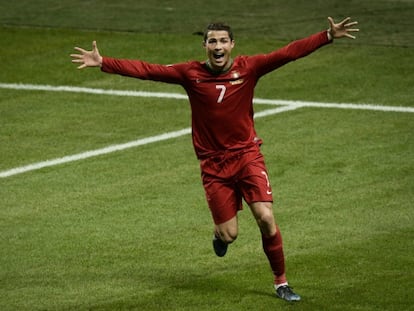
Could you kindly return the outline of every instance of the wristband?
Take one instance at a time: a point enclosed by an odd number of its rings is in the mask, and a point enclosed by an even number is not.
[[[330,27],[327,31],[327,37],[329,41],[332,41],[333,40],[333,36],[331,32],[331,31]]]

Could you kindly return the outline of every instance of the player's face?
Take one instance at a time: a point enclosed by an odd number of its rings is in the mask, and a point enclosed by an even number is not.
[[[210,63],[211,68],[216,71],[223,71],[228,69],[231,65],[231,52],[234,46],[234,41],[230,39],[228,32],[223,30],[212,30],[207,33],[207,38],[204,44],[207,54],[208,59]]]

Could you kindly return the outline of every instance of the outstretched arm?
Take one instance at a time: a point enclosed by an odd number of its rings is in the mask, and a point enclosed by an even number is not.
[[[346,18],[342,21],[338,23],[335,23],[332,17],[328,17],[329,24],[330,26],[328,30],[328,36],[330,40],[331,40],[335,38],[341,38],[345,37],[353,39],[357,38],[353,35],[351,33],[360,31],[356,28],[351,28],[354,26],[358,24],[358,22],[357,21],[351,22],[351,18],[349,17]]]
[[[76,68],[81,69],[88,67],[101,67],[102,65],[102,57],[99,53],[99,51],[97,47],[96,41],[92,41],[92,50],[88,51],[78,47],[73,48],[81,54],[71,54],[72,59],[72,63],[74,63],[81,64]]]

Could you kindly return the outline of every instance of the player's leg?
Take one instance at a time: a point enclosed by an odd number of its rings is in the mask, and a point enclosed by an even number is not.
[[[213,239],[213,247],[215,252],[217,256],[222,257],[226,254],[228,245],[235,241],[237,237],[238,233],[238,225],[237,216],[234,217],[227,221],[223,223],[219,224],[215,224],[214,234]]]
[[[231,243],[237,238],[238,230],[237,212],[242,208],[242,198],[240,193],[238,192],[233,183],[211,175],[203,174],[202,176],[205,193],[208,204],[214,223],[213,247],[217,256],[222,257],[226,254],[228,246]]]
[[[294,293],[287,283],[285,267],[285,259],[283,249],[283,243],[280,231],[275,221],[271,202],[255,202],[250,204],[250,207],[260,229],[262,236],[262,241],[263,249],[268,259],[274,275],[274,286],[278,297],[288,301],[300,301],[300,296]]]
[[[234,216],[234,217],[227,221],[223,223],[219,224],[215,224],[215,228],[214,232],[217,238],[221,239],[221,240],[227,244],[233,243],[236,238],[237,238],[238,232],[238,225],[237,216]]]
[[[263,158],[260,153],[252,157],[250,162],[246,165],[241,176],[242,178],[239,184],[244,197],[250,208],[260,230],[262,238],[263,249],[268,259],[274,275],[274,282],[276,286],[286,285],[285,264],[285,260],[283,250],[283,244],[281,234],[277,227],[273,212],[273,202],[272,191],[270,183]]]
[[[259,152],[255,154],[252,153],[240,176],[240,180],[239,184],[244,198],[249,205],[259,227],[261,232],[263,249],[268,259],[274,275],[274,282],[277,296],[288,301],[297,301],[301,298],[293,292],[287,283],[285,271],[285,259],[283,251],[283,246],[282,237],[275,220],[273,212],[273,203],[272,191],[263,156]]]
[[[264,251],[268,259],[275,277],[275,284],[277,285],[286,283],[285,266],[285,262],[283,250],[283,244],[281,234],[276,225],[273,214],[272,203],[270,202],[254,202],[249,205],[258,225],[262,236],[262,243]]]

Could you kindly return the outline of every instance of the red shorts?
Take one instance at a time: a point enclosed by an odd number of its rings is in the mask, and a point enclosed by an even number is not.
[[[202,174],[202,180],[205,191],[208,204],[215,224],[220,224],[225,222],[236,216],[237,212],[242,209],[242,198],[249,204],[256,202],[273,202],[272,192],[263,156],[258,147],[247,151],[227,152],[220,156],[203,159],[200,163]]]

